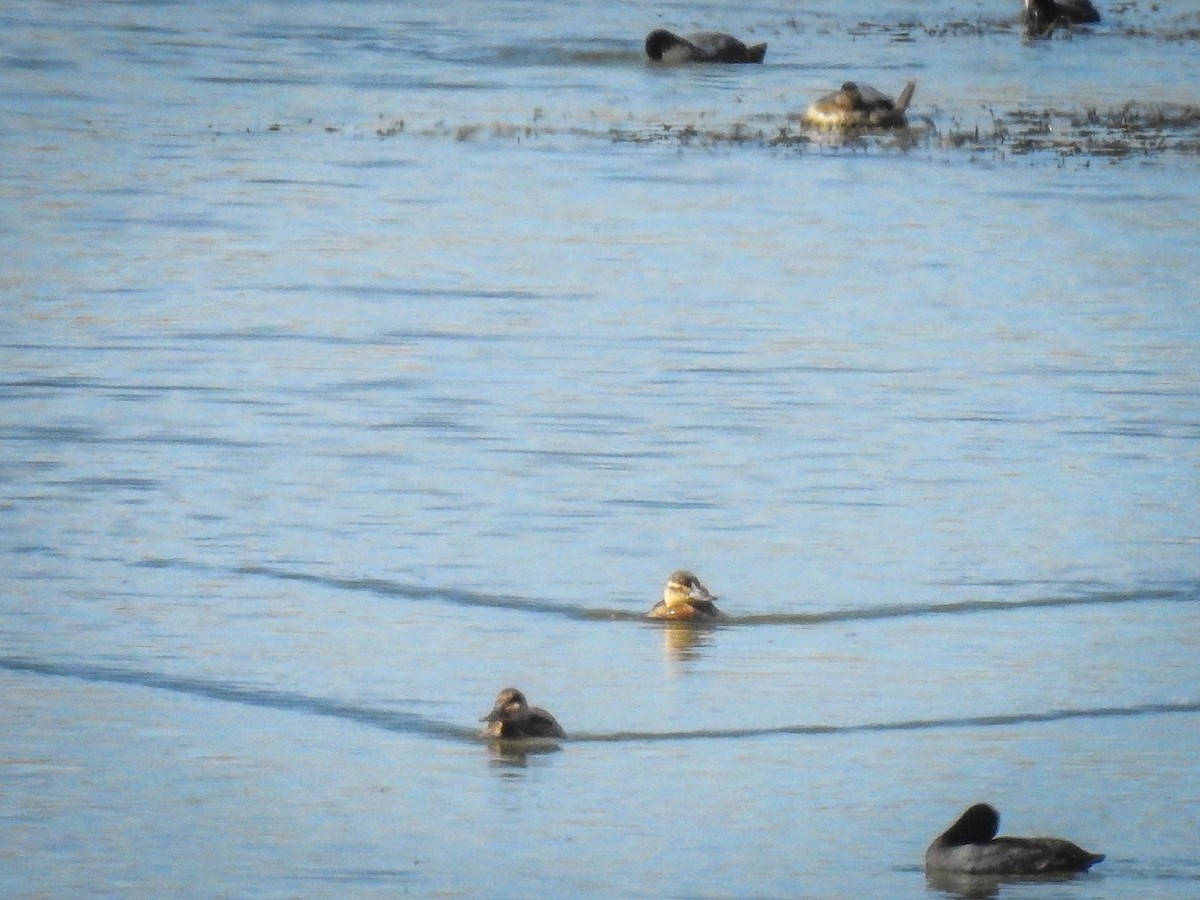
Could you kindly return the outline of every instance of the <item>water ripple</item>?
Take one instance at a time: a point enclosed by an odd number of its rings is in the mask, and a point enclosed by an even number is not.
[[[972,600],[926,604],[902,604],[872,607],[859,607],[808,613],[774,613],[747,615],[730,615],[720,626],[781,625],[816,625],[841,622],[994,612],[1011,612],[1020,610],[1160,602],[1194,603],[1200,601],[1200,585],[1188,584],[1174,588],[1143,588],[1087,592],[1074,595],[1056,595],[1013,600]],[[625,609],[586,607],[533,598],[396,582],[381,578],[328,576],[261,565],[245,565],[228,570],[231,574],[255,576],[314,584],[333,589],[362,592],[417,601],[431,600],[465,607],[486,608],[554,615],[571,619],[593,621],[646,621],[644,612]],[[212,572],[215,568],[177,559],[149,559],[138,564],[145,568],[189,569]]]
[[[69,678],[90,682],[121,684],[168,691],[226,702],[298,712],[340,719],[391,731],[421,733],[432,736],[460,739],[477,734],[477,730],[440,722],[416,714],[367,708],[329,699],[311,697],[300,693],[270,690],[185,676],[176,676],[148,671],[82,663],[67,664],[0,656],[0,669],[15,672]]]
[[[838,735],[877,732],[895,732],[998,727],[1056,722],[1065,720],[1123,718],[1148,715],[1189,714],[1200,712],[1200,700],[1174,703],[1152,703],[1121,707],[1102,707],[986,715],[907,720],[834,726],[806,724],[759,728],[733,729],[706,729],[690,731],[656,732],[618,732],[603,734],[573,734],[571,740],[578,742],[650,742],[713,739],[757,738],[778,735]]]
[[[416,714],[376,709],[331,699],[191,677],[83,663],[55,663],[17,657],[0,657],[0,669],[12,672],[74,679],[90,682],[127,685],[168,691],[220,701],[334,718],[385,730],[459,741],[481,739],[478,728],[443,722]],[[798,724],[768,727],[641,732],[574,733],[569,740],[575,743],[635,743],[757,738],[784,735],[843,735],[877,732],[898,732],[997,727],[1047,723],[1069,720],[1123,718],[1152,715],[1191,714],[1200,712],[1200,700],[1169,703],[1150,703],[1127,706],[1083,708],[864,723],[844,725]]]

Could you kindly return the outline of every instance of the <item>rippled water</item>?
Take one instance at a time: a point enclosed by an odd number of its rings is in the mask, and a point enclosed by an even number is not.
[[[0,244],[6,259],[0,315],[0,892],[7,896],[884,896],[1192,897],[1198,888],[1200,508],[1200,225],[1195,132],[1197,14],[1187,3],[1124,4],[1092,31],[1023,44],[1010,3],[725,5],[395,4],[363,2],[278,4],[17,3],[0,12]],[[927,842],[978,799],[999,806],[1006,833],[1060,833],[1109,858],[1072,882],[979,887],[926,882],[920,863]],[[913,132],[842,143],[803,133],[794,114],[850,76],[892,91],[916,77]],[[765,66],[665,69],[641,60],[641,36],[654,27],[723,27],[770,44]],[[504,754],[478,739],[478,719],[508,683],[553,711],[572,737],[554,753]],[[665,628],[641,618],[678,566],[696,569],[732,620],[713,630]]]

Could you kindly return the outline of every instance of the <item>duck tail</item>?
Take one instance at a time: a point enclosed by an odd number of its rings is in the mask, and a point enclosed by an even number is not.
[[[895,109],[902,113],[906,111],[912,99],[915,92],[916,84],[916,80],[909,80],[897,98],[895,105]]]

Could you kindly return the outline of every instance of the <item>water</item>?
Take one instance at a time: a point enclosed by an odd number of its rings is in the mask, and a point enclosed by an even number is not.
[[[1065,883],[1000,886],[1000,897],[1194,897],[1200,880],[1197,667],[1200,339],[1197,142],[1179,108],[1196,101],[1195,13],[1186,3],[1130,4],[1089,34],[1023,45],[1009,4],[703,5],[444,4],[439,8],[364,2],[274,4],[16,3],[0,14],[0,249],[4,250],[0,411],[0,892],[7,896],[942,896],[958,888],[924,880],[925,844],[973,801],[996,804],[1006,833],[1056,833],[1109,856],[1093,873]],[[917,78],[913,139],[806,143],[792,114],[849,76],[891,91]],[[728,28],[771,44],[764,67],[662,70],[642,63],[640,37],[654,26]],[[572,736],[557,752],[506,756],[477,739],[478,718],[508,683],[552,710]],[[641,619],[678,566],[696,569],[733,621],[715,631],[674,631]],[[1105,118],[1128,102],[1173,118],[1147,138]]]

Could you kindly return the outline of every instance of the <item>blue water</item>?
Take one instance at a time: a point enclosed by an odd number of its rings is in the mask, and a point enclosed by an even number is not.
[[[0,629],[0,895],[13,896],[941,897],[1194,897],[1200,887],[1200,691],[1196,682],[1200,627],[1200,185],[1196,135],[1175,124],[1115,155],[1088,144],[1086,109],[1178,110],[1197,99],[1196,14],[1186,2],[1126,5],[1089,32],[1023,44],[1011,4],[680,4],[450,3],[435,7],[364,1],[284,4],[12,3],[0,16]],[[1061,834],[1109,858],[1068,882],[971,887],[925,882],[923,848],[971,802],[997,805],[1005,833]],[[808,102],[851,76],[891,92],[917,78],[911,139],[806,140],[795,117]],[[656,27],[722,27],[770,44],[764,66],[662,69],[641,60],[641,36]],[[572,737],[553,753],[503,753],[478,738],[479,718],[510,683],[553,712]],[[731,621],[710,631],[666,628],[642,618],[675,568],[694,569]],[[1057,144],[1028,148],[996,132],[1022,111],[1045,112]]]

